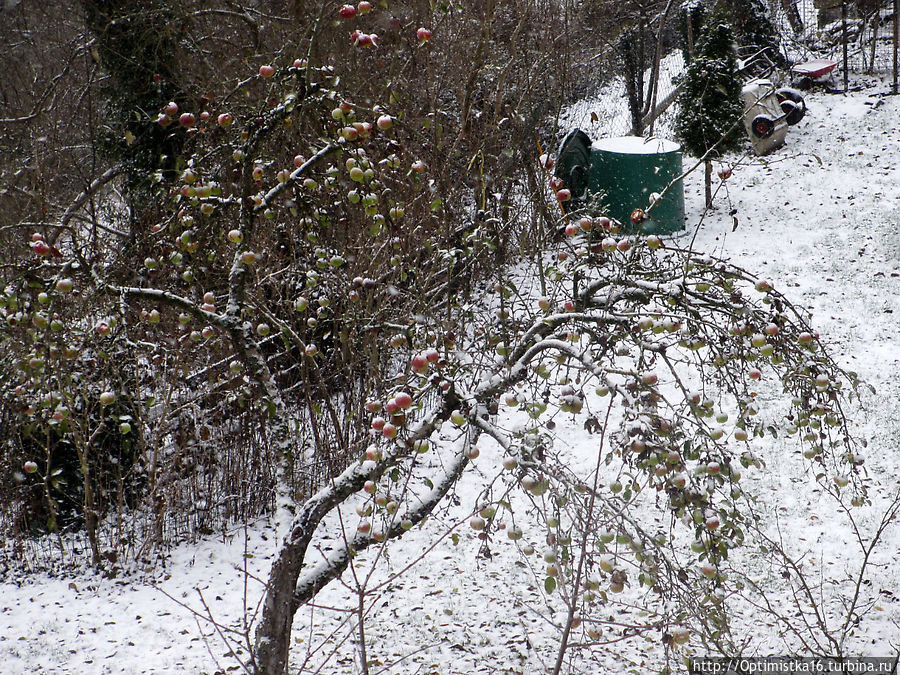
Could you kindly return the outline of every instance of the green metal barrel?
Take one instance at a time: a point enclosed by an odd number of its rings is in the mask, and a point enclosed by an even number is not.
[[[681,180],[676,181],[682,172],[682,153],[679,144],[662,139],[627,136],[597,140],[591,146],[588,182],[590,188],[604,193],[609,216],[617,220],[633,232],[639,231],[645,234],[670,234],[684,229],[684,188]],[[640,226],[632,226],[631,215],[635,209],[647,210],[653,193],[664,195],[649,212],[648,217]],[[663,194],[671,182],[671,187]]]

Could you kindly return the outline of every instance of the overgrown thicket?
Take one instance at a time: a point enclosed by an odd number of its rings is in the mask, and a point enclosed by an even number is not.
[[[432,9],[428,2],[355,7],[352,18],[331,3],[142,3],[84,0],[38,7],[23,4],[5,16],[2,141],[3,341],[3,414],[13,431],[4,438],[4,525],[10,533],[87,527],[95,564],[110,551],[135,554],[151,543],[208,530],[223,517],[249,516],[273,505],[278,452],[272,451],[266,424],[274,408],[260,394],[259,367],[269,371],[295,421],[287,457],[291,492],[303,495],[355,458],[367,430],[359,412],[367,397],[390,386],[394,349],[462,331],[456,305],[483,273],[501,263],[511,246],[539,246],[552,225],[552,211],[531,208],[523,223],[517,194],[542,191],[544,179],[536,163],[538,130],[575,86],[581,56],[588,48],[570,5],[549,2],[483,3]],[[147,515],[103,532],[127,506]],[[116,404],[98,405],[102,393],[115,394]],[[424,316],[439,329],[419,330]]]

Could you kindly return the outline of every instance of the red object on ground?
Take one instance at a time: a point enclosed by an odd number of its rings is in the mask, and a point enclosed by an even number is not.
[[[794,73],[801,76],[805,76],[813,78],[821,78],[831,73],[837,65],[837,62],[826,59],[816,59],[794,65],[791,69]]]

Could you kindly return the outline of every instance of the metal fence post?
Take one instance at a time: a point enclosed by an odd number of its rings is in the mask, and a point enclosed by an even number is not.
[[[843,66],[843,81],[844,93],[847,93],[848,89],[848,50],[847,19],[847,13],[846,0],[842,0],[841,5],[842,29]]]
[[[895,95],[899,93],[898,90],[898,43],[900,43],[900,0],[894,0],[893,9],[893,83],[892,90]]]

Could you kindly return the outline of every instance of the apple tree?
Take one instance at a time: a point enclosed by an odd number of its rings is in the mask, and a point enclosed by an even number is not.
[[[41,162],[19,167],[14,153],[4,154],[3,235],[3,415],[18,431],[6,441],[4,466],[28,494],[44,501],[46,530],[58,530],[61,485],[72,485],[67,507],[81,512],[97,567],[127,550],[137,557],[168,539],[183,511],[197,512],[203,502],[227,512],[230,491],[200,495],[197,484],[228,480],[224,466],[235,465],[233,447],[249,434],[258,439],[239,491],[286,518],[296,502],[356,460],[370,426],[360,413],[370,394],[394,387],[385,374],[406,347],[436,348],[462,329],[458,305],[476,279],[504,258],[514,190],[537,184],[533,164],[520,159],[536,153],[535,127],[566,88],[563,10],[525,1],[514,16],[496,3],[468,8],[409,6],[397,17],[379,5],[298,7],[295,3],[274,3],[267,13],[230,3],[128,3],[83,1],[30,14],[19,7],[7,26],[4,45],[17,54],[15,115],[3,120],[5,139]],[[123,469],[112,482],[100,478],[107,463]],[[130,532],[119,526],[126,512],[136,515]],[[45,77],[47,90],[27,90]],[[542,241],[539,224],[529,234]],[[85,124],[61,124],[72,116]]]
[[[262,672],[279,672],[289,659],[286,637],[291,615],[346,570],[358,553],[402,536],[441,503],[470,463],[479,461],[479,437],[490,437],[501,453],[499,474],[480,464],[490,486],[470,503],[469,526],[483,537],[508,536],[529,560],[536,550],[521,539],[546,540],[543,562],[532,564],[548,593],[564,602],[557,670],[572,649],[621,640],[603,631],[617,626],[604,610],[624,599],[649,609],[649,619],[629,624],[628,635],[655,640],[661,649],[675,649],[695,632],[711,645],[727,640],[725,598],[741,587],[726,572],[728,558],[746,542],[761,516],[743,487],[742,476],[766,468],[753,449],[754,438],[782,434],[795,437],[818,481],[834,495],[849,490],[855,505],[865,500],[861,454],[849,434],[845,406],[857,382],[836,365],[800,311],[768,282],[721,260],[651,238],[624,236],[610,219],[582,217],[554,259],[494,287],[495,316],[473,315],[474,331],[423,350],[411,345],[387,396],[367,402],[374,437],[357,462],[297,509],[270,579],[264,613],[256,632],[256,667]],[[596,440],[594,457],[574,457],[553,444],[554,419],[574,414]],[[546,295],[537,292],[539,274],[544,276]],[[342,528],[345,537],[334,539],[334,527]],[[283,625],[271,621],[282,611]]]

